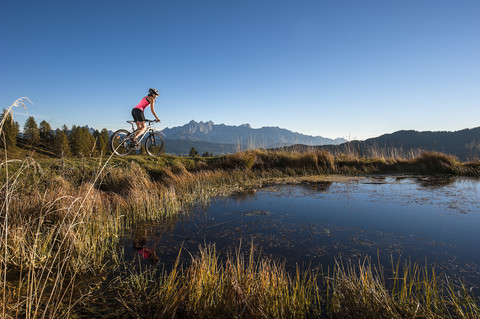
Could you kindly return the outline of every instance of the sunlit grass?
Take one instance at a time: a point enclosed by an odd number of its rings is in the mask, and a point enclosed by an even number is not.
[[[111,289],[120,291],[122,305],[130,311],[132,316],[162,318],[182,314],[192,318],[304,318],[310,315],[317,315],[321,314],[317,283],[317,277],[309,272],[302,273],[298,268],[293,276],[285,270],[284,264],[264,258],[256,258],[251,251],[247,259],[240,253],[228,256],[224,261],[220,260],[214,245],[208,245],[199,248],[198,255],[193,255],[189,266],[182,266],[177,262],[169,272],[155,268],[144,270],[138,267],[136,271],[131,271],[111,285]]]
[[[480,312],[478,305],[478,299],[461,283],[450,281],[446,275],[437,273],[435,267],[430,268],[426,266],[421,267],[418,263],[407,262],[402,265],[398,263],[393,265],[390,277],[385,276],[385,269],[381,266],[375,266],[368,258],[356,265],[338,263],[332,273],[325,277],[328,298],[327,311],[330,317],[347,318],[479,318]]]
[[[425,153],[409,159],[383,156],[368,158],[317,151],[303,153],[254,150],[225,156],[205,159],[168,156],[153,158],[137,156],[119,158],[15,160],[4,159],[0,164],[0,196],[2,200],[0,215],[0,247],[2,317],[69,317],[79,302],[91,293],[79,280],[79,275],[98,274],[118,263],[118,241],[123,230],[139,222],[165,220],[186,212],[194,204],[208,201],[214,196],[223,196],[285,179],[326,174],[346,174],[395,172],[432,173],[479,176],[480,163],[461,163],[453,157],[437,153]],[[155,317],[169,317],[180,314],[195,317],[209,317],[223,315],[236,317],[293,318],[328,314],[333,317],[347,317],[358,311],[368,316],[419,317],[446,317],[475,318],[478,314],[477,301],[464,286],[457,287],[452,283],[440,284],[440,277],[416,266],[394,271],[393,288],[388,286],[393,280],[385,280],[382,272],[367,264],[357,266],[337,267],[332,274],[324,278],[325,286],[319,284],[319,275],[297,269],[293,274],[286,271],[284,265],[273,260],[243,256],[239,252],[222,261],[213,245],[201,248],[187,268],[177,264],[172,270],[159,272],[148,269],[132,273],[116,280],[122,306],[133,314],[148,313]]]
[[[210,167],[225,169],[241,169],[255,171],[267,171],[273,169],[292,176],[318,174],[345,174],[400,173],[431,174],[448,174],[468,176],[480,176],[480,162],[461,162],[453,156],[435,152],[418,152],[413,156],[403,157],[393,151],[384,150],[372,151],[373,155],[368,157],[342,153],[334,155],[324,150],[313,150],[304,152],[254,150],[225,156],[211,160]]]
[[[313,318],[317,317],[328,318],[478,318],[480,314],[477,298],[461,283],[451,281],[446,275],[436,273],[436,268],[409,262],[393,264],[388,276],[382,266],[375,266],[368,258],[357,264],[343,264],[339,261],[331,271],[317,273],[297,268],[293,273],[286,271],[284,264],[268,258],[254,255],[253,250],[246,257],[243,253],[228,254],[221,259],[213,244],[200,247],[198,254],[192,255],[189,265],[179,265],[178,260],[169,272],[155,267],[143,269],[137,264],[111,283],[110,290],[120,295],[121,304],[132,316],[161,318],[172,317],[179,315],[194,318]]]

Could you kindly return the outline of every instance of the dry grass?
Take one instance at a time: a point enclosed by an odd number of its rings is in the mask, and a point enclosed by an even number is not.
[[[339,171],[339,162],[327,153],[287,154],[274,154],[264,151],[252,151],[222,158],[213,163],[193,163],[188,170],[180,159],[160,169],[144,168],[134,161],[124,165],[108,165],[101,171],[102,163],[98,163],[89,168],[83,163],[79,168],[72,164],[42,166],[32,159],[21,161],[6,161],[1,165],[4,171],[1,194],[4,201],[2,212],[2,296],[4,317],[55,317],[68,316],[82,296],[76,287],[78,274],[95,273],[105,267],[106,261],[115,258],[118,234],[124,229],[139,221],[156,220],[176,215],[198,201],[206,201],[213,196],[224,195],[261,184],[264,179]],[[152,274],[150,270],[139,273],[131,272],[126,279],[118,279],[123,305],[134,316],[152,314],[156,317],[167,317],[182,314],[194,317],[209,317],[216,316],[273,318],[315,316],[320,315],[320,295],[316,277],[308,272],[287,273],[282,264],[267,259],[255,260],[251,257],[246,260],[239,254],[229,257],[226,262],[220,262],[213,246],[203,247],[187,269],[177,266],[171,271]],[[478,313],[477,302],[464,287],[460,296],[452,285],[437,287],[438,277],[420,278],[418,269],[391,290],[387,289],[381,273],[370,266],[362,266],[358,268],[336,268],[333,279],[328,281],[328,302],[325,307],[331,317],[354,317],[353,313],[364,313],[364,317],[441,317],[445,313],[451,317],[474,318]],[[415,165],[423,170],[444,170],[464,165],[440,154],[425,154],[411,161],[379,161],[384,165]],[[16,280],[6,280],[7,267],[17,272]],[[378,169],[378,163],[371,161],[369,170]],[[423,295],[408,293],[423,287]],[[449,298],[438,295],[450,291]],[[357,165],[365,165],[362,159],[357,159]],[[429,300],[433,297],[436,302],[432,307]]]
[[[195,203],[209,200],[212,196],[223,196],[259,185],[265,180],[318,174],[407,172],[452,174],[479,176],[480,163],[461,163],[453,157],[437,153],[426,153],[411,159],[380,156],[375,158],[334,155],[324,151],[300,152],[277,152],[254,150],[208,160],[165,157],[155,160],[136,157],[119,160],[115,159],[47,160],[40,163],[30,158],[23,160],[3,160],[0,166],[0,196],[2,203],[0,214],[0,248],[2,317],[68,317],[77,303],[83,296],[77,282],[79,274],[95,274],[107,268],[106,263],[118,263],[118,237],[123,230],[140,221],[165,219],[185,211]],[[209,317],[223,315],[234,317],[301,317],[320,314],[320,299],[316,277],[308,272],[288,274],[283,265],[270,260],[254,260],[252,255],[246,260],[239,254],[228,257],[227,262],[220,262],[213,245],[201,249],[188,268],[184,269],[178,265],[171,271],[154,274],[149,271],[130,274],[120,285],[122,304],[135,316],[143,312],[159,317],[183,314],[194,317]],[[396,292],[388,290],[372,267],[363,267],[356,272],[351,268],[337,270],[329,285],[330,315],[335,316],[349,315],[348,309],[368,312],[360,302],[379,310],[379,314],[416,316],[415,309],[427,317],[438,308],[469,319],[479,314],[476,302],[465,290],[455,299],[457,289],[448,285],[438,291],[451,291],[448,298],[437,298],[437,304],[430,306],[430,302],[415,295],[411,304],[400,308],[393,306],[400,300]],[[411,279],[403,280],[404,287],[419,287],[421,282],[436,283],[429,277],[411,285]],[[418,271],[408,278],[417,278]],[[361,291],[374,293],[361,295]]]
[[[78,290],[75,286],[77,274],[95,273],[104,268],[106,262],[116,263],[115,259],[118,254],[118,236],[126,227],[139,221],[156,220],[175,215],[199,200],[207,200],[212,196],[226,194],[254,181],[251,175],[239,172],[210,171],[188,172],[181,163],[164,169],[161,178],[154,182],[146,171],[134,162],[127,167],[109,166],[104,170],[98,170],[94,180],[85,179],[85,169],[76,170],[66,166],[60,174],[50,167],[42,167],[31,158],[23,161],[5,161],[2,165],[3,170],[1,195],[4,204],[1,213],[1,248],[3,317],[68,316],[76,300],[68,297],[73,293],[78,297]],[[14,274],[14,280],[7,280],[7,273]]]
[[[406,263],[401,267],[400,263],[394,264],[390,276],[386,277],[382,267],[375,267],[368,258],[362,263],[345,265],[338,263],[331,273],[318,274],[298,269],[292,274],[286,271],[283,264],[266,258],[255,257],[252,250],[247,258],[240,253],[228,254],[226,258],[220,259],[214,245],[207,245],[199,248],[199,254],[193,255],[189,266],[182,266],[176,263],[170,272],[153,268],[145,269],[129,267],[127,272],[110,284],[110,289],[118,295],[123,309],[127,309],[130,317],[153,318],[169,318],[176,317],[203,318],[393,318],[479,318],[480,312],[478,301],[464,285],[451,283],[447,277],[436,273],[435,268],[421,267],[417,264]]]
[[[320,316],[320,300],[318,295],[317,278],[309,272],[302,274],[299,269],[292,277],[285,269],[284,265],[267,259],[255,259],[252,250],[248,259],[239,253],[228,256],[224,262],[220,261],[214,245],[208,245],[199,249],[198,255],[193,256],[190,265],[185,268],[176,264],[169,273],[162,270],[159,274],[155,269],[131,271],[121,280],[116,280],[110,288],[118,291],[123,308],[130,310],[130,316],[145,318],[170,318],[178,315],[193,318],[303,318],[313,315]]]
[[[452,156],[436,152],[419,152],[407,157],[401,156],[394,151],[380,150],[372,151],[372,156],[367,157],[344,153],[334,155],[324,150],[313,150],[305,152],[272,151],[254,150],[225,156],[212,160],[209,166],[213,169],[221,169],[225,170],[238,169],[249,170],[257,172],[275,170],[285,175],[298,176],[316,174],[355,174],[394,173],[437,174],[448,174],[468,176],[480,176],[480,162],[462,163]]]
[[[328,298],[327,307],[329,316],[335,318],[479,318],[480,312],[478,301],[463,284],[455,284],[449,281],[447,276],[437,274],[435,268],[421,267],[417,264],[405,263],[401,269],[399,262],[393,267],[391,278],[386,278],[383,267],[375,267],[368,258],[362,263],[355,265],[349,264],[348,266],[338,263],[332,274],[324,278],[327,285],[327,292]]]

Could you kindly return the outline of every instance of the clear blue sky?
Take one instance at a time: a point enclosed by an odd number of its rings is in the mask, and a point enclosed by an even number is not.
[[[27,96],[34,102],[27,110],[37,121],[46,120],[54,127],[73,124],[112,129],[127,127],[131,109],[146,93],[150,86],[161,92],[156,109],[164,127],[183,125],[191,120],[239,125],[248,122],[254,127],[277,126],[310,135],[364,139],[403,129],[428,130],[455,130],[480,126],[480,0],[379,0],[283,1],[257,0],[94,1],[84,0],[40,1],[2,0],[0,4],[0,107],[8,107],[17,97]],[[26,116],[17,110],[14,117],[23,125]],[[147,119],[152,117],[147,109]]]

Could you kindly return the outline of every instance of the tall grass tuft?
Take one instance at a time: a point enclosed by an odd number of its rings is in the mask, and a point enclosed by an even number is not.
[[[476,298],[462,285],[459,291],[458,286],[448,280],[446,276],[437,274],[434,267],[430,269],[426,266],[422,267],[418,264],[406,263],[400,269],[400,263],[393,264],[391,278],[386,278],[384,268],[380,266],[376,267],[372,264],[370,259],[366,259],[357,265],[350,264],[345,267],[341,262],[337,264],[332,274],[324,278],[327,286],[327,311],[330,317],[337,318],[479,318],[480,312]]]
[[[458,174],[462,172],[462,167],[456,157],[436,152],[423,152],[420,156],[413,159],[412,164],[418,166],[420,171],[425,174],[437,173],[452,174]]]
[[[39,203],[40,213],[35,210],[30,210],[30,215],[18,214],[19,210],[25,209],[31,202],[22,203],[18,200],[26,191],[34,189],[38,185],[37,173],[43,173],[41,168],[32,158],[21,161],[15,160],[8,160],[8,154],[5,148],[5,159],[0,165],[2,181],[0,192],[0,197],[3,203],[0,210],[0,218],[2,222],[0,230],[0,242],[1,252],[0,259],[2,282],[2,317],[24,317],[28,318],[64,316],[70,312],[72,302],[65,303],[66,297],[75,285],[75,272],[66,278],[69,263],[64,261],[69,259],[72,253],[68,246],[68,236],[59,236],[60,231],[53,231],[43,228],[44,224],[49,222],[48,217],[40,212],[45,208],[54,204],[46,199],[46,194],[41,194],[34,192],[30,199]],[[6,111],[10,114],[13,107],[22,107],[26,109],[24,104],[29,98],[20,98]],[[66,230],[68,234],[70,229],[64,218],[53,228]],[[14,270],[18,274],[15,282],[8,281],[7,276]],[[0,134],[2,131],[5,117],[0,124]],[[16,269],[9,270],[12,265],[17,265]],[[10,167],[15,165],[15,170],[11,172]]]
[[[115,279],[109,288],[116,292],[123,307],[133,317],[152,318],[177,317],[200,318],[367,318],[479,318],[478,300],[464,285],[451,282],[446,276],[436,273],[435,269],[409,262],[393,264],[391,273],[387,277],[383,268],[372,265],[369,258],[358,264],[347,264],[337,263],[331,272],[319,274],[297,268],[293,273],[286,271],[284,264],[267,258],[255,257],[252,250],[246,255],[239,250],[222,258],[212,244],[199,247],[199,253],[192,256],[190,263],[186,266],[179,265],[178,260],[169,272],[159,268],[142,269],[138,266],[131,268],[119,279]]]
[[[193,258],[187,273],[187,280],[185,281],[186,295],[185,305],[187,313],[191,314],[196,317],[203,317],[220,316],[227,313],[228,308],[228,304],[227,282],[228,278],[224,267],[219,263],[217,254],[214,245],[200,249],[199,256]]]
[[[135,266],[130,265],[125,269],[123,274],[115,278],[111,286],[116,291],[117,299],[123,307],[121,310],[123,316],[126,310],[132,317],[145,318],[171,318],[181,311],[185,296],[186,291],[183,287],[184,275],[184,271],[179,264],[179,257],[176,262],[169,272],[162,268],[142,268],[140,262]]]
[[[285,270],[284,264],[261,258],[256,259],[251,249],[248,261],[238,252],[234,255],[229,254],[225,261],[221,261],[214,245],[208,245],[199,248],[199,253],[193,256],[190,264],[185,268],[178,265],[178,258],[170,273],[154,270],[130,272],[124,279],[113,284],[113,289],[119,289],[123,306],[130,311],[132,316],[159,318],[179,315],[194,318],[303,318],[321,313],[316,276],[307,271],[303,273],[298,269],[293,276]]]

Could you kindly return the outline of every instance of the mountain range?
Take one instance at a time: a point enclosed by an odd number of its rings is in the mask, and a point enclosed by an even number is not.
[[[277,127],[272,127],[252,128],[249,124],[245,124],[237,126],[231,126],[223,124],[215,124],[211,121],[205,122],[197,122],[192,120],[187,124],[178,127],[166,128],[162,130],[168,140],[183,140],[224,144],[231,144],[243,149],[248,148],[271,148],[291,145],[295,144],[312,145],[338,144],[346,142],[344,138],[331,139],[319,136],[311,136],[298,133]]]

